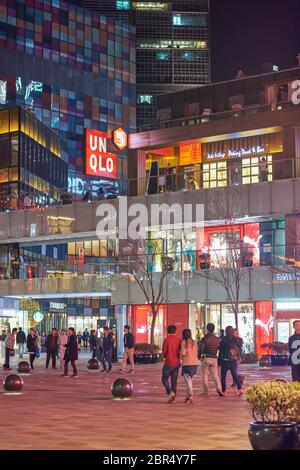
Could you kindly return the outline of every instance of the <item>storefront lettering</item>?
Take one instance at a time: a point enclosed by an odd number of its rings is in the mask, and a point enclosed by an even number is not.
[[[261,154],[265,153],[265,147],[263,146],[252,146],[254,147],[242,148],[238,150],[232,150],[230,149],[226,152],[218,152],[208,153],[207,158],[209,160],[214,159],[235,158],[240,158],[245,156],[249,156]]]
[[[111,138],[111,135],[108,133],[87,129],[85,130],[86,144],[86,154],[85,158],[86,164],[86,174],[96,176],[100,176],[109,178],[116,179],[117,175],[117,158],[116,154],[108,153],[107,148],[107,140]]]
[[[300,279],[300,273],[296,272],[298,273],[277,273],[276,275],[276,279],[279,281],[299,281]]]

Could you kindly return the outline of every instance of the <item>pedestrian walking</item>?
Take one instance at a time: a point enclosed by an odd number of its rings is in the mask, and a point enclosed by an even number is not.
[[[181,340],[176,334],[177,329],[175,325],[169,325],[167,328],[168,337],[164,339],[162,350],[163,355],[164,359],[164,364],[162,370],[162,382],[165,388],[166,392],[168,396],[168,403],[171,403],[175,401],[177,390],[177,384],[178,376],[180,365],[180,358]],[[169,381],[171,378],[171,386]]]
[[[112,364],[113,344],[113,337],[111,332],[109,328],[108,327],[104,327],[103,346],[102,362],[103,370],[100,372],[105,372],[110,373],[112,368]]]
[[[218,351],[219,351],[221,342],[219,337],[214,333],[215,329],[215,325],[212,323],[208,323],[206,327],[207,333],[202,340],[199,351],[199,355],[201,359],[201,366],[203,381],[203,395],[208,396],[209,392],[208,383],[209,375],[212,377],[214,384],[216,390],[219,396],[223,396],[218,370]]]
[[[5,341],[7,336],[4,329],[3,331],[2,329],[2,332],[0,336],[0,356],[4,358],[5,356]]]
[[[77,335],[78,350],[80,353],[82,340],[82,335],[80,331]]]
[[[46,369],[48,369],[49,363],[51,357],[52,363],[52,369],[56,369],[56,359],[58,352],[59,344],[59,340],[58,333],[56,328],[52,328],[51,333],[47,336],[45,344],[47,356],[46,357]]]
[[[90,349],[92,353],[92,358],[96,358],[97,349],[96,334],[96,330],[91,330],[91,334],[89,339]]]
[[[41,351],[42,353],[46,352],[46,347],[45,345],[47,336],[46,336],[45,332],[42,332],[41,337]]]
[[[182,374],[185,382],[186,388],[186,397],[184,403],[193,403],[193,378],[196,374],[199,363],[198,354],[198,349],[197,342],[192,339],[191,329],[184,329],[182,333],[181,349],[180,350],[182,361]]]
[[[17,328],[13,328],[11,333],[6,337],[5,342],[5,362],[3,365],[3,369],[7,371],[13,370],[10,367],[10,357],[14,355],[14,349],[16,338],[17,332]]]
[[[27,347],[29,354],[30,361],[30,365],[31,369],[35,369],[34,368],[33,364],[36,356],[36,352],[38,347],[38,342],[37,335],[34,329],[32,328],[30,328],[29,333],[27,336]]]
[[[134,371],[134,336],[130,331],[130,326],[125,324],[124,329],[124,351],[122,363],[122,366],[120,370],[121,372],[125,372],[126,370],[127,358],[129,359],[130,363],[130,368],[129,373],[133,373]]]
[[[222,392],[226,397],[226,380],[227,372],[230,371],[232,375],[234,382],[238,389],[237,393],[238,397],[243,395],[243,391],[240,379],[237,373],[237,362],[240,358],[239,345],[232,326],[227,326],[225,332],[225,336],[221,342],[220,350],[221,376]]]
[[[64,366],[64,355],[66,351],[66,346],[68,339],[68,337],[65,329],[62,329],[59,338],[59,342],[58,346],[59,348],[59,352],[60,368],[63,368]]]
[[[300,356],[300,320],[295,320],[293,323],[294,333],[289,339],[288,344],[289,350],[291,357],[291,368],[292,378],[293,382],[300,382],[300,360],[299,362]]]
[[[102,364],[103,346],[103,340],[104,336],[102,331],[100,331],[100,335],[96,337],[96,345],[97,347],[96,352],[96,356],[99,362],[100,361]]]
[[[68,377],[68,365],[70,361],[73,369],[73,373],[72,377],[77,378],[78,376],[76,364],[76,360],[78,360],[78,347],[76,335],[75,331],[73,327],[69,327],[71,328],[68,328],[68,340],[66,344],[66,350],[64,356],[64,372],[61,376]]]
[[[239,377],[242,387],[244,382],[245,377],[244,376],[240,374],[240,365],[242,361],[243,353],[243,340],[240,336],[239,338],[238,330],[236,327],[234,330],[234,334],[237,339],[239,352],[239,357],[236,362],[237,362],[237,373]],[[234,382],[234,380],[231,386],[233,388],[236,386]]]
[[[88,331],[87,329],[87,327],[83,333],[82,337],[83,343],[83,347],[86,351],[87,350],[89,341],[89,336],[90,336]]]
[[[19,358],[23,358],[23,356],[25,349],[26,340],[26,336],[24,332],[20,326],[16,336],[16,341],[18,348]]]

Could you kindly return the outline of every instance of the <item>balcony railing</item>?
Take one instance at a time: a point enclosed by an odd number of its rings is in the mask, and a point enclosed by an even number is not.
[[[264,105],[244,106],[237,106],[233,109],[215,113],[208,109],[208,108],[201,114],[188,117],[184,117],[176,119],[158,120],[152,123],[141,126],[137,129],[137,132],[144,132],[154,130],[199,124],[203,124],[214,121],[230,118],[238,118],[242,116],[248,116],[264,112],[273,111],[274,109],[271,104],[262,104]],[[275,109],[281,110],[293,106],[292,101],[286,102],[277,102]]]
[[[252,155],[236,161],[224,160],[212,160],[206,163],[199,164],[195,170],[192,166],[176,171],[172,168],[168,170],[163,168],[158,175],[129,179],[127,185],[127,191],[116,192],[100,190],[102,184],[89,184],[82,193],[82,187],[71,186],[61,189],[57,199],[50,194],[38,191],[14,193],[0,196],[0,212],[9,212],[15,210],[36,210],[51,206],[70,204],[75,202],[88,203],[115,199],[119,196],[126,195],[130,196],[192,190],[219,188],[249,184],[266,183],[277,180],[294,178],[300,175],[300,169],[295,158],[279,158],[269,155],[265,156],[266,160],[262,161],[263,156],[257,155]]]
[[[187,250],[172,252],[158,252],[153,255],[148,254],[136,256],[132,255],[122,258],[117,256],[114,260],[105,258],[101,261],[86,263],[82,260],[46,260],[36,261],[20,260],[9,265],[0,262],[0,280],[11,279],[45,279],[60,278],[69,279],[80,276],[85,277],[110,278],[116,275],[131,274],[135,271],[145,275],[149,272],[159,272],[166,271],[177,273],[190,273],[194,271],[202,271],[213,269],[255,268],[262,266],[270,266],[277,274],[284,274],[286,269],[294,268],[300,281],[300,245],[274,245],[266,244],[253,240],[253,244],[249,243],[243,243],[242,249],[239,243],[237,248],[223,249],[206,248],[195,250]],[[144,259],[144,266],[141,265],[141,259]]]

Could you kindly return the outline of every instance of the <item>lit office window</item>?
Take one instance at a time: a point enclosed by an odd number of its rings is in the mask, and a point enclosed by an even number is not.
[[[176,26],[207,26],[207,17],[196,15],[177,14],[173,14],[173,25]]]
[[[171,60],[171,53],[169,52],[157,52],[156,55],[156,59],[159,61],[167,61]]]
[[[130,10],[131,6],[131,1],[123,0],[116,0],[116,9],[119,10]]]
[[[138,95],[138,103],[141,104],[152,104],[153,102],[153,95]]]

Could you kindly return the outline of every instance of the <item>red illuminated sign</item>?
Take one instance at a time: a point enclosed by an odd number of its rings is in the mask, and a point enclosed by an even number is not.
[[[86,175],[99,176],[113,179],[117,179],[117,155],[107,152],[108,141],[111,137],[111,134],[100,131],[90,130],[92,129],[85,129],[85,171]]]
[[[118,128],[112,132],[112,140],[114,144],[118,149],[122,150],[127,147],[127,134],[122,128]]]

